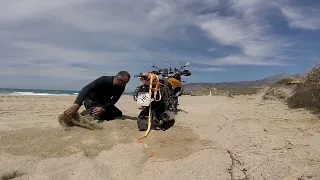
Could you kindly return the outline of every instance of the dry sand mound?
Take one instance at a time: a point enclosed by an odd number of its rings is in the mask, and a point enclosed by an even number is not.
[[[128,171],[122,177],[127,176],[124,179],[130,178],[131,174],[136,172],[130,169],[140,170],[151,157],[154,162],[161,162],[178,160],[205,149],[216,148],[214,142],[207,140],[201,140],[199,135],[195,134],[191,128],[179,126],[177,125],[165,131],[152,131],[148,137],[141,144],[136,141],[142,135],[137,129],[136,121],[127,121],[117,120],[102,124],[104,130],[94,131],[75,126],[66,131],[61,128],[28,128],[15,131],[3,132],[0,133],[0,151],[9,158],[13,155],[17,157],[30,157],[29,165],[22,168],[14,168],[20,165],[16,164],[12,167],[8,164],[4,167],[0,168],[0,179],[18,177],[22,178],[31,174],[35,174],[39,177],[39,173],[46,172],[50,169],[55,168],[62,170],[68,174],[73,171],[69,168],[76,169],[80,168],[76,164],[81,164],[80,160],[91,172],[93,168],[103,168],[105,172],[101,172],[91,178],[102,176],[111,178],[111,175],[100,175],[103,174],[108,174],[106,167],[97,167],[100,165],[92,163],[100,159],[105,163],[109,163],[111,167],[126,168],[121,171]],[[59,179],[63,174],[58,175],[58,171],[54,178],[51,174],[51,179]],[[37,166],[38,172],[34,172],[32,166]],[[91,174],[84,174],[87,179]],[[49,177],[42,176],[43,180]],[[118,171],[117,168],[111,171]],[[74,162],[77,159],[78,163]]]
[[[23,129],[16,131],[0,133],[0,151],[7,153],[18,155],[26,155],[26,154],[43,158],[54,157],[62,157],[85,151],[85,155],[89,157],[93,157],[103,150],[108,150],[117,144],[137,143],[137,139],[141,137],[141,133],[137,130],[136,122],[130,122],[119,120],[118,121],[108,122],[108,124],[102,124],[104,128],[103,130],[93,131],[77,127],[73,127],[66,131],[60,128],[47,128],[43,129],[33,128]],[[157,154],[156,158],[165,159],[178,159],[189,155],[194,152],[210,145],[210,141],[201,141],[198,135],[193,133],[192,129],[176,126],[166,131],[153,131],[143,142],[146,147],[145,154],[147,157],[153,153]]]
[[[293,89],[293,87],[292,86],[280,85],[277,85],[270,87],[265,93],[262,98],[264,99],[262,100],[278,100],[283,101],[287,99],[291,96]]]
[[[97,124],[97,120],[92,116],[90,114],[89,115],[85,109],[83,112],[74,114],[75,115],[68,116],[63,113],[59,115],[58,120],[59,124],[66,130],[67,130],[71,127],[76,126],[81,127],[92,130],[100,129],[104,129],[102,127]]]
[[[289,107],[292,108],[305,108],[314,110],[318,110],[320,107],[320,66],[318,65],[317,65],[310,70],[302,80],[300,84],[297,86],[293,94],[287,101]]]

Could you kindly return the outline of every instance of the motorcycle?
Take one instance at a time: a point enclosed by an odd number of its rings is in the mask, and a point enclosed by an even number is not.
[[[142,72],[134,77],[139,79],[143,84],[137,87],[134,93],[134,99],[137,103],[138,107],[141,111],[138,117],[137,125],[138,124],[139,131],[148,131],[147,133],[152,129],[159,129],[166,130],[172,123],[174,119],[178,112],[178,97],[182,95],[183,90],[181,76],[191,76],[191,71],[183,69],[190,65],[190,61],[181,66],[179,69],[170,67],[168,68],[160,68],[150,63],[148,65],[156,69],[156,70],[149,72]]]

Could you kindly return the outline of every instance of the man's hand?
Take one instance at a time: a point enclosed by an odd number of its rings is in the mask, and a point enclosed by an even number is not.
[[[105,110],[101,107],[95,107],[92,112],[92,115],[96,117],[99,117],[104,111]]]
[[[81,105],[75,104],[72,105],[65,111],[64,112],[65,115],[73,115],[74,114],[79,110],[80,106]]]

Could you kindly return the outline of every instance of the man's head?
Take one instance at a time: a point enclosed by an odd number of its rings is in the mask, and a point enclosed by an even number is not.
[[[126,84],[130,81],[130,77],[131,77],[129,73],[126,71],[120,71],[115,77],[113,83],[114,85],[119,86],[126,86]]]

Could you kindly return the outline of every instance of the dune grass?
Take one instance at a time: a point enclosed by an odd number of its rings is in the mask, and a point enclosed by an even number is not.
[[[199,96],[209,95],[211,91],[212,96],[213,95],[224,95],[228,96],[233,95],[233,96],[242,95],[251,95],[256,94],[260,92],[262,88],[253,88],[235,87],[223,87],[217,88],[211,87],[213,88],[200,88],[196,90],[188,92],[184,92],[184,95]]]
[[[319,111],[320,107],[320,65],[315,65],[317,66],[312,67],[308,73],[304,76],[299,84],[297,84],[291,97],[288,98],[286,102],[290,108],[304,108],[312,110]]]

